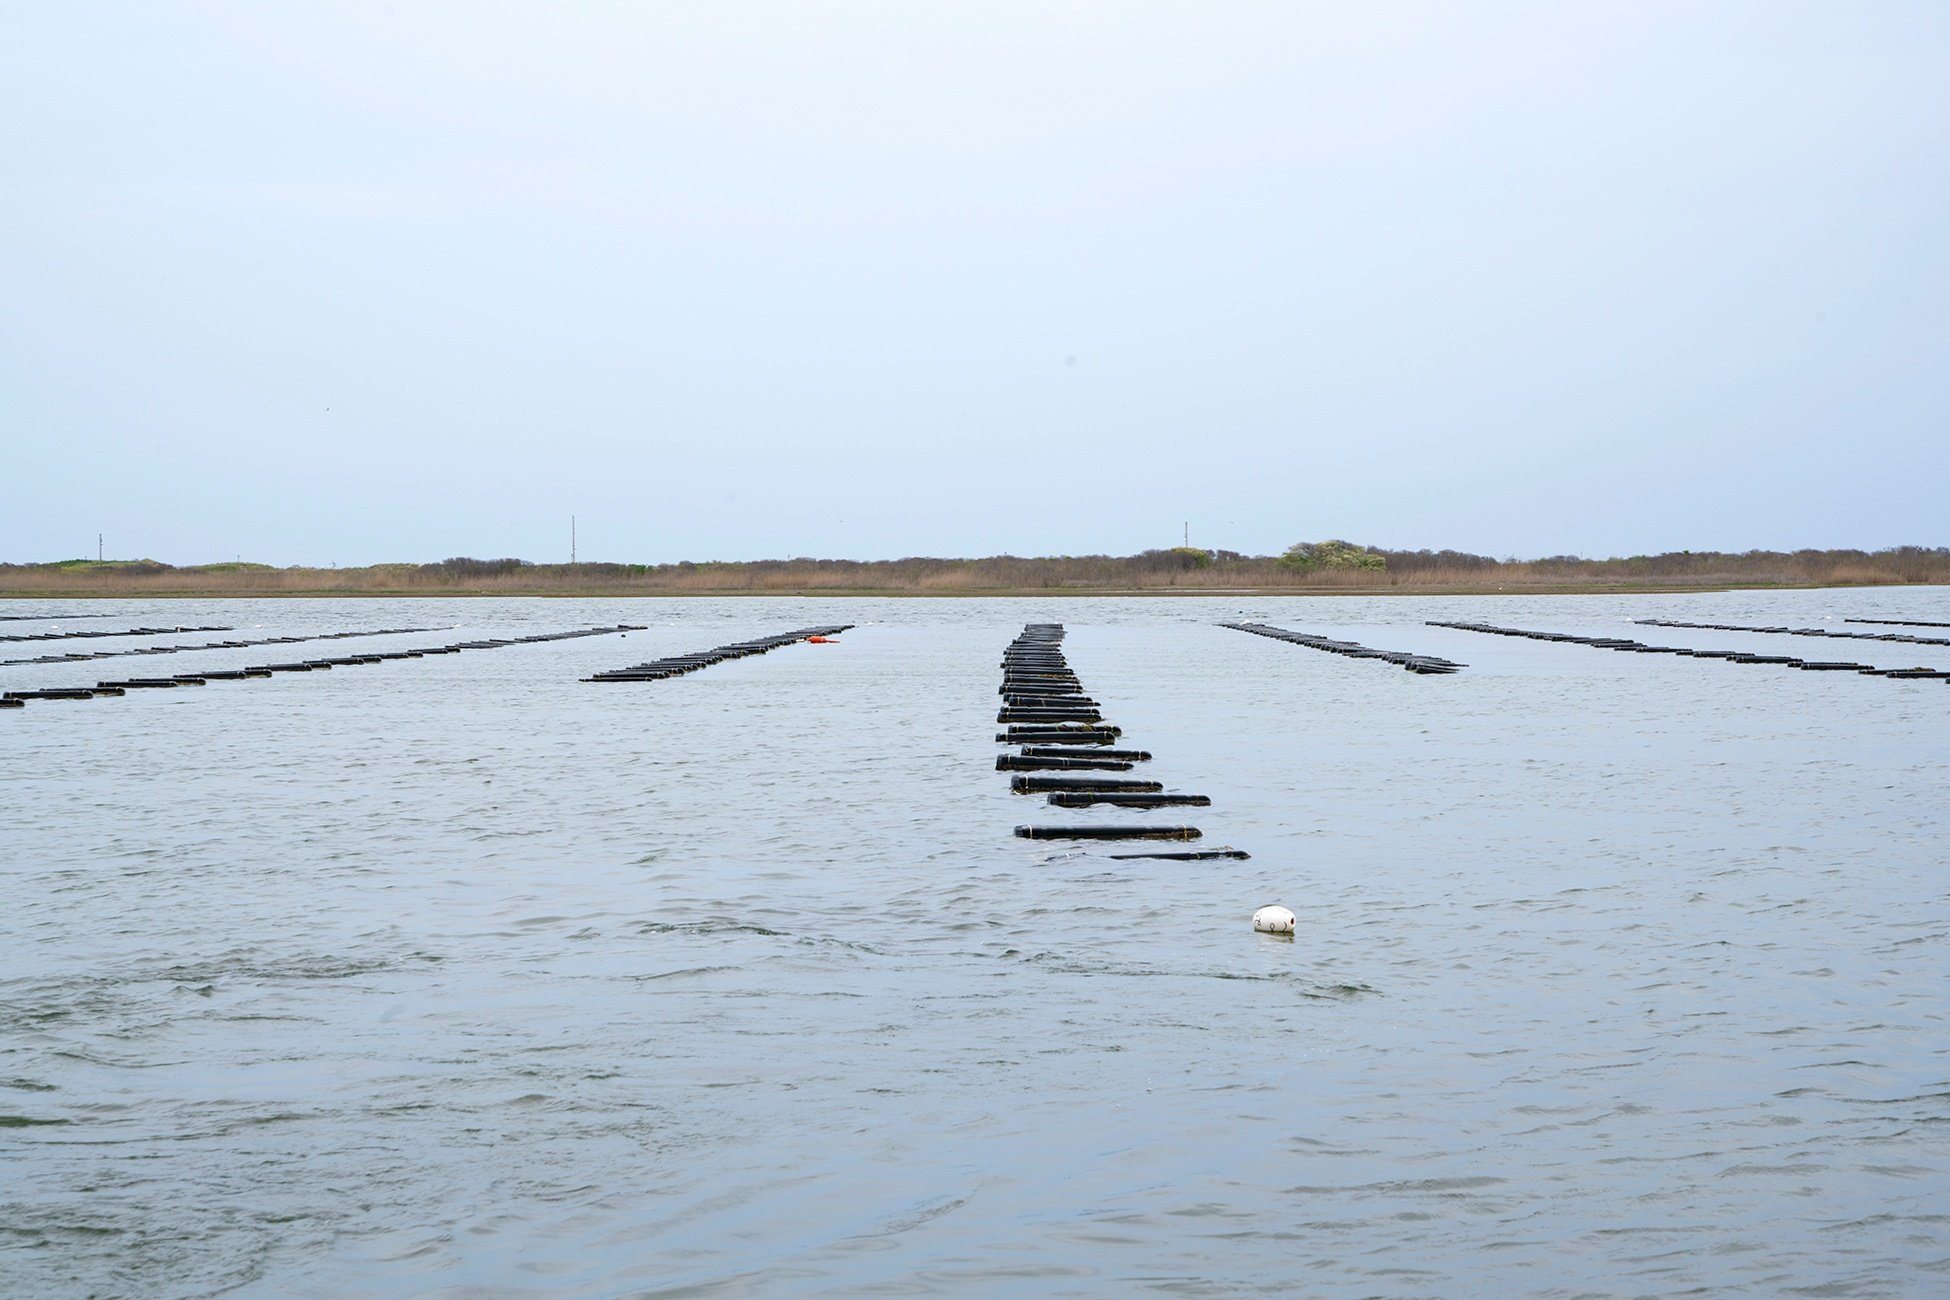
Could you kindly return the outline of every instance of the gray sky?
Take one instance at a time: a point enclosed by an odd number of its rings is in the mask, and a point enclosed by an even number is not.
[[[1321,536],[1515,555],[1950,542],[1950,4],[491,4],[0,3],[0,561],[111,555],[351,564],[465,554],[566,560],[573,513],[586,560],[1126,552],[1179,541],[1265,553]]]

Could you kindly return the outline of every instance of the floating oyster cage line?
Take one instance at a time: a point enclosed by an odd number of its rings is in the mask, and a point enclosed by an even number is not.
[[[1699,649],[1646,644],[1629,638],[1596,637],[1536,630],[1510,628],[1478,623],[1431,621],[1429,625],[1486,634],[1581,645],[1623,652],[1671,655],[1701,659],[1715,659],[1735,663],[1780,666],[1815,672],[1843,672],[1905,680],[1950,680],[1950,671],[1924,667],[1884,668],[1848,661],[1817,661],[1782,655],[1768,655],[1736,650]]]
[[[1148,751],[1110,748],[1094,748],[1089,753],[1079,755],[1077,751],[1058,747],[1046,747],[1039,745],[1023,745],[1021,752],[1025,757],[1042,758],[1063,758],[1080,757],[1095,761],[1147,762],[1153,757]]]
[[[783,646],[805,641],[810,638],[835,636],[856,626],[848,624],[805,628],[748,641],[732,643],[708,650],[650,661],[628,668],[600,672],[581,680],[588,682],[621,682],[654,681],[681,675],[733,659],[767,653]]]
[[[1657,619],[1635,619],[1637,625],[1679,629],[1693,629],[1873,641],[1939,646],[1950,646],[1950,638],[1915,636],[1905,634],[1837,631],[1811,627],[1793,628],[1782,626],[1767,626],[1693,622]]]
[[[5,631],[0,634],[0,641],[84,641],[101,637],[171,637],[180,631],[236,631],[236,628],[222,628],[212,625],[211,628],[120,628],[114,631],[104,631],[97,628],[79,628],[73,631]]]
[[[1067,776],[1018,776],[1011,779],[1011,791],[1018,794],[1089,791],[1137,793],[1159,793],[1163,791],[1163,782],[1152,780]]]
[[[998,712],[995,721],[999,724],[1024,723],[1050,723],[1073,722],[1100,723],[1104,717],[1098,709],[1090,707],[1064,708],[1054,707],[1012,708],[1006,706]]]
[[[1950,622],[1938,622],[1919,620],[1860,618],[1849,618],[1842,620],[1848,623],[1899,626],[1915,626],[1939,628],[1950,628]]]
[[[241,640],[229,640],[177,646],[155,646],[87,652],[74,652],[0,661],[0,666],[38,665],[88,661],[112,658],[166,655],[206,650],[249,648],[261,646],[394,635],[419,634],[447,630],[443,628],[398,628],[387,629],[347,631],[301,636],[286,636]]]
[[[1095,746],[1112,744],[1122,735],[1121,729],[1114,726],[1100,725],[1051,726],[1027,724],[1019,726],[1012,726],[996,735],[995,742],[1006,744],[1068,745]]]
[[[337,667],[360,666],[398,660],[566,640],[644,630],[644,626],[624,624],[508,638],[495,638],[359,655],[251,666],[234,670],[212,670],[161,677],[147,677],[98,682],[94,687],[70,687],[6,692],[0,695],[0,708],[15,708],[29,701],[65,701],[124,696],[131,690],[149,690],[203,685],[209,682],[266,678],[281,673],[325,671]]]
[[[1257,623],[1239,623],[1223,622],[1217,626],[1250,633],[1352,658],[1374,659],[1398,665],[1411,672],[1426,675],[1450,674],[1463,669],[1466,665],[1438,657],[1405,652],[1377,650],[1359,644]]]
[[[1203,838],[1199,828],[1188,826],[1070,826],[1022,825],[1015,828],[1015,836],[1028,839],[1107,840],[1163,840],[1188,841]]]
[[[1040,757],[1023,753],[998,755],[995,764],[996,771],[1101,771],[1122,772],[1132,770],[1135,765],[1132,761],[1078,757]]]
[[[79,639],[88,639],[207,632],[222,632],[235,630],[232,626],[206,626],[146,627],[111,631],[95,629],[27,634],[0,634],[0,642],[34,642]]]
[[[1165,792],[1163,782],[1081,774],[1097,772],[1123,773],[1152,758],[1148,751],[1110,747],[1123,736],[1122,729],[1104,721],[1098,701],[1086,694],[1059,646],[1066,632],[1061,624],[1029,624],[1004,652],[1000,665],[1004,673],[997,723],[1011,724],[994,736],[997,744],[1019,746],[1017,752],[997,755],[996,770],[1015,772],[1055,772],[1063,775],[1011,777],[1012,793],[1046,795],[1050,806],[1075,809],[1101,806],[1112,812],[1211,806],[1209,796]],[[1203,836],[1199,827],[1098,824],[1077,826],[1027,825],[1015,827],[1014,835],[1023,839],[1095,841],[1197,840]],[[1249,858],[1244,851],[1224,848],[1197,852],[1154,852],[1111,855],[1123,859],[1204,860]]]

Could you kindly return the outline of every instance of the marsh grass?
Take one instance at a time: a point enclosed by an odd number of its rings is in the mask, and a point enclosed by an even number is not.
[[[178,567],[151,560],[0,565],[0,595],[13,596],[595,595],[856,594],[977,595],[1024,593],[1152,593],[1249,592],[1291,593],[1662,590],[1719,589],[1734,587],[1950,584],[1950,548],[1899,547],[1881,551],[1827,550],[1672,553],[1595,560],[1571,556],[1506,561],[1458,551],[1366,551],[1383,562],[1383,568],[1297,568],[1279,558],[1171,548],[1128,556],[990,557],[975,559],[915,557],[884,561],[796,559],[647,565],[596,563],[549,565],[458,557],[432,564],[383,564],[357,568],[279,568],[247,562]]]

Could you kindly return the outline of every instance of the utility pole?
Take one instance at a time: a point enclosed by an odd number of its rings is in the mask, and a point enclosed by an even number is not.
[[[1183,544],[1185,548],[1189,549],[1189,523],[1187,520],[1184,525],[1184,540]]]
[[[576,544],[576,519],[572,513],[571,526],[572,541],[571,552],[571,565],[575,564],[577,555]]]
[[[102,534],[98,533],[98,563],[101,563],[103,559],[103,545]]]

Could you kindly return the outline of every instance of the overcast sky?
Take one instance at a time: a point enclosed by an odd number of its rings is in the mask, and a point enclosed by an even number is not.
[[[566,560],[575,515],[583,560],[1123,553],[1180,541],[1261,553],[1323,537],[1510,555],[1950,542],[1950,4],[908,3],[157,4],[0,1],[0,561],[110,556],[346,565],[462,554]]]

